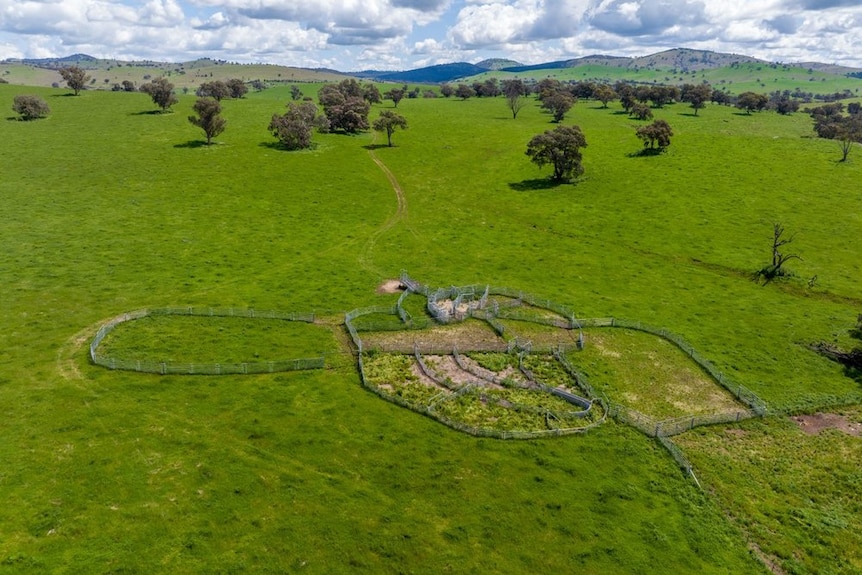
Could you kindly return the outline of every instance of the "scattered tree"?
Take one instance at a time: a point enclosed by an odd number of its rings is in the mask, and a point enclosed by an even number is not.
[[[545,97],[542,101],[542,107],[553,114],[553,121],[559,123],[564,119],[566,114],[575,104],[575,98],[565,91],[560,91]]]
[[[741,93],[737,98],[736,104],[736,108],[745,110],[748,115],[750,115],[752,111],[760,111],[767,107],[769,100],[765,94],[759,94],[749,91]]]
[[[226,82],[231,98],[238,99],[242,98],[246,95],[248,91],[248,87],[242,80],[237,78],[227,80]]]
[[[733,99],[731,95],[727,92],[722,90],[714,89],[712,93],[711,100],[714,103],[721,105],[729,105],[733,103]]]
[[[551,164],[554,170],[552,179],[559,182],[567,181],[583,173],[581,149],[587,146],[584,135],[578,126],[560,126],[533,137],[528,144],[526,153],[540,168],[547,164]]]
[[[534,92],[539,100],[543,100],[547,97],[564,90],[563,89],[562,83],[558,80],[550,78],[544,78],[535,85]]]
[[[657,120],[648,125],[636,128],[636,135],[643,141],[644,149],[660,153],[666,150],[670,143],[670,139],[673,134],[670,125],[664,120]]]
[[[166,77],[161,77],[144,84],[140,87],[140,91],[149,94],[155,104],[161,108],[163,112],[168,110],[171,106],[177,103],[178,99],[174,93],[174,85],[168,81]]]
[[[619,96],[620,103],[623,109],[626,113],[630,113],[631,109],[637,102],[634,89],[629,84],[619,83],[617,85],[616,91]]]
[[[499,96],[501,92],[497,78],[491,77],[480,83],[478,81],[473,87],[478,97],[494,97]]]
[[[592,96],[599,101],[602,102],[603,108],[607,108],[609,102],[617,97],[616,93],[610,85],[606,84],[600,84],[593,89]]]
[[[646,95],[648,100],[652,102],[655,108],[661,108],[665,105],[670,103],[680,98],[680,90],[675,86],[656,85],[647,88]]]
[[[756,275],[764,278],[767,282],[778,277],[790,275],[783,267],[786,262],[793,259],[803,260],[798,254],[782,253],[781,248],[790,243],[795,239],[795,235],[788,238],[783,237],[785,230],[784,226],[779,223],[774,223],[773,228],[772,257],[772,263],[759,270]]]
[[[303,98],[303,93],[299,86],[293,84],[290,89],[291,98],[294,102]]]
[[[284,115],[274,114],[269,125],[270,132],[277,138],[284,148],[291,150],[305,149],[312,147],[312,134],[315,127],[322,131],[328,130],[328,121],[326,117],[319,115],[317,106],[311,102],[292,102],[287,104],[288,110]]]
[[[382,102],[382,97],[380,92],[378,88],[373,84],[368,84],[364,85],[363,92],[363,98],[370,104],[376,104]]]
[[[134,82],[130,80],[123,80],[121,84],[124,91],[129,92],[134,92],[136,89]]]
[[[638,102],[634,102],[631,106],[629,110],[629,116],[641,120],[647,120],[652,118],[653,114],[651,108],[647,104]]]
[[[196,91],[196,95],[199,97],[206,97],[215,99],[217,101],[231,97],[231,90],[227,83],[220,80],[214,80],[216,81],[202,83]]]
[[[392,136],[397,128],[407,129],[407,122],[404,117],[391,110],[384,110],[377,119],[373,122],[373,130],[381,132],[386,132],[388,140],[389,147],[392,147]]]
[[[842,162],[846,161],[854,143],[862,143],[862,115],[858,114],[843,115],[843,106],[840,102],[817,107],[808,111],[815,122],[814,129],[819,137],[836,140],[840,145],[842,153]]]
[[[397,108],[399,103],[404,97],[406,94],[406,90],[402,89],[398,89],[394,88],[384,93],[384,98],[393,101],[394,107]]]
[[[454,94],[455,96],[464,100],[468,99],[475,95],[475,90],[468,85],[462,83],[457,86]]]
[[[448,98],[455,94],[455,88],[452,87],[451,84],[445,83],[440,86],[440,90],[441,94],[444,98]]]
[[[782,97],[774,103],[775,111],[782,115],[788,115],[798,111],[800,105],[799,100],[786,97]]]
[[[506,99],[507,105],[513,115],[513,119],[516,119],[519,112],[527,103],[527,96],[529,93],[529,89],[523,81],[519,79],[507,79],[502,81],[501,87],[502,92]]]
[[[198,115],[190,115],[188,119],[190,123],[201,128],[205,132],[207,145],[211,145],[211,140],[223,132],[227,121],[220,115],[221,111],[221,106],[218,100],[208,97],[198,98],[192,109]]]
[[[69,88],[73,90],[75,95],[77,96],[81,90],[85,89],[86,85],[92,78],[84,72],[79,66],[71,66],[60,68],[59,72]]]
[[[708,83],[696,84],[698,85],[687,84],[683,85],[680,92],[680,97],[681,101],[689,102],[697,117],[699,109],[704,108],[712,96],[713,89]]]
[[[363,97],[363,89],[356,80],[348,79],[336,84],[328,84],[319,91],[319,99],[329,123],[330,129],[347,133],[355,133],[359,131],[366,130],[370,127],[368,116],[370,105]]]
[[[33,95],[18,95],[14,97],[12,110],[20,115],[22,120],[28,121],[42,118],[50,114],[50,109],[47,103],[41,97]]]

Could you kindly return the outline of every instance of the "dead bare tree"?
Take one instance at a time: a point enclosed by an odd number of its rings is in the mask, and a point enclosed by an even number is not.
[[[788,273],[783,267],[787,261],[794,259],[803,260],[799,255],[791,253],[782,253],[781,248],[792,242],[795,238],[795,234],[787,238],[783,237],[785,230],[784,226],[780,223],[773,223],[773,230],[772,257],[772,263],[758,271],[757,276],[764,278],[767,282],[775,278],[788,275]]]

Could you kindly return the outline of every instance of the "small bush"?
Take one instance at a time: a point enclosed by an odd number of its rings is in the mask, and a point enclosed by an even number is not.
[[[14,98],[12,109],[21,116],[22,120],[32,120],[44,117],[50,113],[50,109],[48,105],[43,99],[38,96],[30,95],[19,95]]]

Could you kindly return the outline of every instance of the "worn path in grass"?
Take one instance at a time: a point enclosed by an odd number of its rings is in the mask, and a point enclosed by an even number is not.
[[[378,239],[384,234],[400,222],[407,218],[407,202],[404,191],[393,173],[380,159],[375,152],[376,132],[372,143],[368,148],[369,155],[373,161],[383,172],[391,184],[397,200],[397,206],[396,210],[371,236],[363,248],[359,258],[359,263],[363,269],[385,276],[385,272],[375,268],[373,264],[372,253]]]

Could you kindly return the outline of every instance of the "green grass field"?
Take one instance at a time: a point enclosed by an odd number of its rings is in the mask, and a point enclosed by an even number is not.
[[[860,403],[860,384],[806,346],[820,340],[844,342],[862,307],[859,252],[862,154],[857,148],[843,164],[837,143],[816,139],[807,115],[745,114],[710,105],[694,117],[684,104],[654,111],[676,134],[666,155],[640,158],[634,123],[617,108],[581,101],[564,122],[580,125],[587,139],[584,177],[575,184],[553,187],[523,153],[529,138],[554,126],[535,104],[513,120],[502,99],[419,99],[402,101],[397,109],[410,123],[386,148],[381,135],[315,135],[316,149],[292,154],[278,149],[265,127],[289,98],[285,87],[222,103],[228,127],[210,148],[187,118],[195,98],[183,95],[173,114],[158,114],[146,94],[59,90],[0,85],[9,120],[0,121],[0,296],[4,312],[0,324],[0,494],[0,573],[400,572],[765,573],[758,552],[789,573],[852,573],[862,570],[858,549],[858,472],[825,473],[832,463],[858,461],[858,440],[833,431],[819,437],[801,465],[786,463],[793,430],[784,414]],[[88,364],[86,347],[99,325],[123,312],[149,307],[202,306],[311,311],[333,318],[354,307],[393,303],[396,296],[375,294],[378,284],[404,270],[428,285],[486,284],[514,287],[573,308],[582,317],[620,316],[677,332],[721,370],[762,397],[776,415],[744,425],[741,440],[718,427],[679,436],[705,490],[686,478],[660,444],[612,421],[583,436],[518,443],[471,438],[363,391],[350,353],[330,353],[324,370],[257,376],[160,376],[111,371]],[[751,277],[767,261],[776,220],[795,235],[792,279],[763,286]],[[15,122],[10,108],[14,94],[39,93],[53,109],[49,119]],[[802,508],[757,481],[779,468],[781,488],[802,498],[814,481],[819,486]],[[757,436],[759,452],[742,466],[721,453]],[[401,206],[385,173],[372,161],[371,152],[395,175],[404,195]],[[346,339],[334,325],[321,344]],[[294,337],[275,333],[269,346]],[[811,532],[812,517],[827,526]]]

